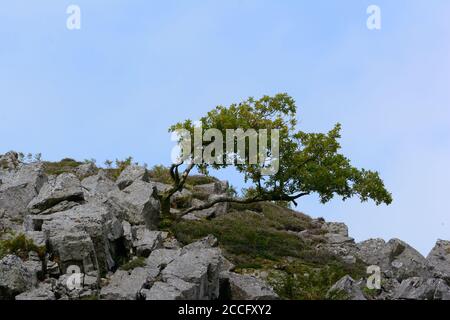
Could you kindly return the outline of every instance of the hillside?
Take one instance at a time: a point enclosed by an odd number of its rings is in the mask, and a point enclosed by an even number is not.
[[[161,166],[150,170],[129,161],[118,162],[115,168],[99,168],[92,162],[79,162],[67,158],[59,162],[25,161],[14,151],[0,157],[0,299],[37,300],[118,299],[123,300],[228,299],[357,299],[381,300],[388,299],[450,299],[450,242],[439,240],[427,258],[401,240],[371,239],[357,244],[350,236],[346,224],[316,219],[284,207],[282,203],[261,203],[248,205],[218,204],[212,208],[188,214],[176,223],[160,218],[160,203],[154,194],[167,188],[167,174]],[[171,209],[174,214],[230,191],[228,183],[208,176],[194,176],[189,178],[186,188],[171,198]],[[378,266],[381,271],[381,289],[368,289],[367,284],[367,266]]]

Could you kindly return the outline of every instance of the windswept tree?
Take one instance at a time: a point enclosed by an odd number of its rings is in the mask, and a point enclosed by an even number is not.
[[[172,126],[168,131],[178,133],[179,142],[184,152],[178,163],[173,163],[169,170],[172,183],[171,188],[160,196],[163,214],[170,215],[170,197],[184,188],[187,178],[195,167],[199,172],[207,174],[209,169],[223,169],[232,165],[243,176],[244,180],[253,186],[241,197],[225,195],[217,197],[203,205],[187,209],[182,214],[209,208],[220,202],[251,203],[265,201],[280,201],[292,203],[296,205],[300,198],[316,193],[323,204],[338,196],[344,200],[357,196],[363,202],[373,200],[377,205],[392,203],[392,197],[377,172],[352,167],[350,160],[340,153],[341,124],[337,124],[327,133],[307,133],[297,129],[297,109],[294,99],[285,93],[272,96],[265,96],[258,100],[251,98],[240,103],[231,105],[227,107],[219,106],[209,112],[196,125],[190,119]],[[257,138],[271,141],[267,145],[259,144],[259,161],[255,162],[254,155],[254,146],[250,143],[256,133],[264,135]],[[244,133],[244,137],[228,136],[232,131]]]

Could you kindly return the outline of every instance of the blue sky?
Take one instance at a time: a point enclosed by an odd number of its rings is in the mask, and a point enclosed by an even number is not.
[[[41,152],[45,159],[55,160],[68,156],[79,159],[94,158],[99,162],[133,155],[136,160],[150,164],[169,163],[172,144],[166,129],[173,123],[188,118],[196,119],[217,104],[225,105],[248,97],[287,92],[298,101],[300,129],[307,131],[326,131],[339,121],[343,126],[342,150],[357,166],[380,171],[395,200],[394,205],[377,207],[370,203],[333,201],[321,206],[316,197],[303,200],[297,209],[314,216],[348,223],[351,233],[358,241],[373,237],[399,237],[427,254],[438,238],[450,239],[450,217],[448,195],[450,152],[450,3],[446,0],[409,0],[285,1],[243,0],[212,1],[86,0],[58,1],[50,0],[30,1],[16,0],[0,2],[0,154],[12,149],[34,153]],[[379,5],[382,11],[382,30],[373,32],[366,28],[366,8],[371,4]],[[81,7],[81,30],[69,31],[66,27],[66,9],[71,3]],[[220,175],[239,187],[240,177],[227,172]]]

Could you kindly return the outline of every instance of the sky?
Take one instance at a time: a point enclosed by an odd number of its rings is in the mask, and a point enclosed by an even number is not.
[[[323,206],[315,195],[301,200],[297,209],[312,216],[346,223],[356,241],[379,237],[388,240],[395,237],[404,240],[426,255],[438,239],[450,239],[449,183],[450,179],[450,2],[446,0],[349,0],[345,1],[253,0],[170,0],[160,1],[138,0],[38,0],[0,0],[0,154],[12,150],[42,154],[45,160],[54,160],[70,157],[82,160],[95,158],[100,165],[106,160],[133,156],[137,161],[150,164],[169,164],[173,144],[167,131],[169,126],[186,118],[197,119],[217,105],[226,105],[247,98],[286,92],[297,101],[299,129],[310,132],[325,132],[337,122],[342,124],[342,151],[356,166],[379,171],[395,200],[391,206],[377,206],[352,200],[346,202],[336,199]],[[368,5],[378,5],[381,10],[381,30],[369,30],[366,25]],[[81,30],[69,30],[66,25],[68,6],[74,4],[81,8]],[[236,174],[227,171],[216,174],[239,188],[243,180]]]

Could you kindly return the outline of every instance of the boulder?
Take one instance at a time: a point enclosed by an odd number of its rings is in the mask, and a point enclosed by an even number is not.
[[[171,278],[166,282],[155,282],[150,290],[146,290],[142,293],[146,300],[194,300],[198,295],[198,288],[195,284],[184,281],[178,278]]]
[[[162,232],[160,231],[152,231],[148,230],[145,226],[137,226],[132,228],[132,237],[133,241],[132,244],[135,249],[136,255],[143,257],[148,257],[153,250],[157,249],[162,247],[163,243]]]
[[[21,218],[26,214],[28,204],[36,197],[47,180],[47,178],[44,172],[42,163],[34,163],[32,164],[22,164],[15,170],[4,172],[0,176],[0,207],[4,212],[2,220],[8,218]]]
[[[331,287],[327,294],[327,298],[331,299],[346,300],[366,300],[366,299],[361,289],[361,282],[356,281],[347,275],[341,279],[335,284]]]
[[[394,299],[409,300],[450,300],[450,287],[446,284],[444,280],[440,279],[433,279],[435,278],[426,279],[418,277],[412,277],[414,278],[405,279],[400,285],[397,289],[394,295]]]
[[[163,282],[170,283],[175,277],[189,283],[196,284],[195,297],[191,297],[196,300],[213,300],[219,298],[219,277],[221,261],[221,255],[219,250],[214,248],[215,249],[195,249],[186,251],[169,263],[165,269],[163,269],[161,273]]]
[[[138,181],[150,182],[148,170],[145,168],[141,166],[135,165],[129,165],[122,171],[117,180],[116,183],[120,190],[122,190],[126,188],[135,182]]]
[[[358,250],[356,254],[363,262],[372,265],[376,265],[380,267],[385,276],[399,280],[400,282],[405,279],[413,277],[423,277],[427,278],[431,275],[429,263],[419,252],[404,242],[398,239],[393,239],[386,243],[379,239],[375,239],[366,241],[357,245]]]
[[[145,224],[149,230],[156,230],[159,223],[160,209],[160,203],[155,197],[156,190],[152,184],[139,180],[138,180],[122,191],[117,190],[109,193],[106,202],[110,209],[114,211],[117,217],[128,222],[133,225],[140,225]]]
[[[20,163],[19,159],[19,155],[16,151],[11,151],[4,154],[5,155],[0,155],[0,170],[14,170]]]
[[[82,164],[75,169],[75,173],[77,177],[80,177],[80,179],[90,176],[94,175],[97,173],[98,169],[94,163],[93,162],[90,162]]]
[[[348,237],[349,233],[348,232],[348,227],[344,223],[332,222],[327,222],[322,225],[321,229],[330,234],[336,234],[341,235],[344,237]]]
[[[33,276],[20,258],[14,255],[8,255],[0,260],[0,300],[9,300],[14,299],[15,296],[20,294],[32,288],[33,282]]]
[[[68,173],[64,173],[54,178],[50,179],[44,184],[36,198],[35,198],[29,203],[28,208],[31,213],[39,213],[54,206],[63,201],[67,201],[82,202],[84,199],[83,193],[79,179],[74,174]]]
[[[116,247],[121,245],[123,234],[123,229],[122,224],[106,207],[93,203],[86,203],[88,204],[78,206],[70,210],[54,214],[44,221],[42,225],[42,230],[45,234],[50,246],[51,251],[60,256],[60,261],[63,272],[68,264],[75,262],[80,268],[90,270],[91,264],[102,273],[115,268],[115,261]]]
[[[450,279],[450,241],[438,240],[435,246],[431,251],[427,257],[427,260],[433,269],[437,276],[441,277],[449,281]]]
[[[227,272],[225,276],[221,276],[227,278],[229,287],[229,293],[232,300],[276,300],[280,297],[274,292],[273,288],[266,283],[262,280],[258,278],[248,275],[244,275],[231,272]]]
[[[110,300],[136,300],[140,298],[140,293],[148,279],[149,273],[146,268],[137,268],[129,272],[121,270],[119,270],[113,275],[109,284],[101,289],[100,296],[101,299]]]
[[[101,170],[97,175],[90,176],[82,180],[81,185],[83,189],[85,199],[88,201],[93,201],[97,200],[102,201],[106,199],[109,192],[114,191],[118,191],[118,187],[116,185],[112,180],[108,178],[105,171]]]

